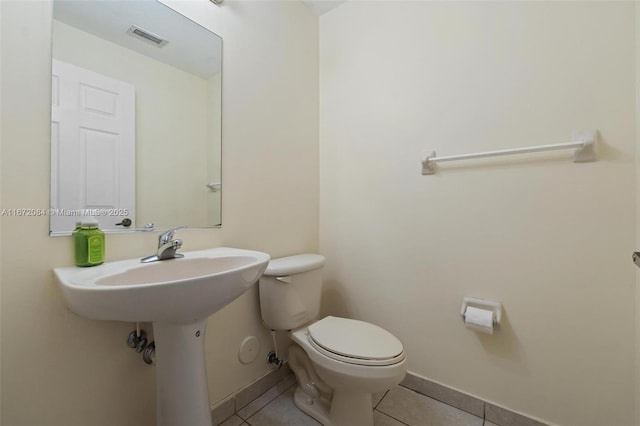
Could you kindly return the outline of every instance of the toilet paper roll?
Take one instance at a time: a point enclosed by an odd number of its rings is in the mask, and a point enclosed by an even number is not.
[[[494,311],[467,306],[465,312],[465,323],[468,328],[478,332],[489,334],[493,334],[494,326],[493,328]]]

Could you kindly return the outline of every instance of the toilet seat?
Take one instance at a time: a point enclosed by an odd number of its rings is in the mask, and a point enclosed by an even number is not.
[[[361,321],[329,316],[312,324],[306,329],[307,340],[316,350],[329,358],[351,364],[366,366],[386,366],[396,364],[402,361],[406,358],[401,342],[389,332],[375,325]]]

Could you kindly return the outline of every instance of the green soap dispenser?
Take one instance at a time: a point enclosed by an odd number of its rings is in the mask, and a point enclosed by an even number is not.
[[[97,220],[93,218],[88,218],[81,221],[79,229],[76,227],[73,233],[74,243],[74,249],[75,265],[81,267],[94,266],[104,263],[105,251],[105,239],[104,232],[99,229]]]

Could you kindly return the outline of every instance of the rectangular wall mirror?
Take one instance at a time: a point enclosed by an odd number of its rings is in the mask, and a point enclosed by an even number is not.
[[[221,138],[222,38],[156,0],[119,1],[53,0],[52,67],[51,194],[50,235],[69,235],[82,217],[94,216],[105,232],[162,229],[183,225],[193,227],[216,227],[221,225]]]

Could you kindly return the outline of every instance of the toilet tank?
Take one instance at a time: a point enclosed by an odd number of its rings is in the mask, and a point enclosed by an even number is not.
[[[325,258],[317,254],[303,254],[275,259],[271,260],[259,282],[260,305],[262,318],[268,328],[272,330],[292,330],[316,319],[319,314],[322,285],[322,269],[325,263]]]

